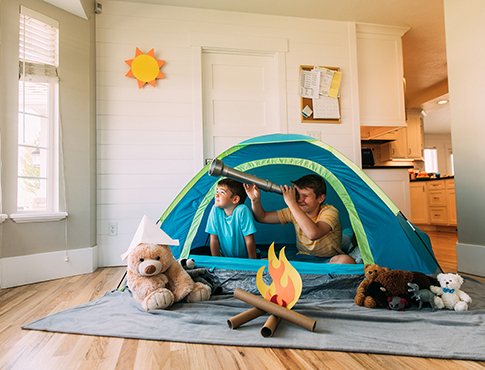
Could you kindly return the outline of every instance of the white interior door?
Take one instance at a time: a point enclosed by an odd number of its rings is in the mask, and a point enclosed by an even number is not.
[[[206,52],[202,53],[202,78],[204,129],[204,154],[206,159],[211,159],[237,143],[255,136],[279,132],[278,94],[276,80],[275,60],[273,55],[263,55]]]

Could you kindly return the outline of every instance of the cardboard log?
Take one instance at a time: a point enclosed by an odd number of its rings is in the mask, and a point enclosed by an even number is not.
[[[237,287],[234,293],[234,297],[251,305],[262,310],[289,321],[306,329],[313,332],[317,321],[274,303],[254,295],[238,288]]]

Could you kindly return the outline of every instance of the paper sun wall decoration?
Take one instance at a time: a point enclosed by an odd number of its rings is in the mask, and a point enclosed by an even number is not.
[[[154,49],[151,49],[148,53],[144,54],[139,48],[136,48],[135,58],[130,60],[125,61],[131,68],[126,76],[138,79],[138,85],[140,89],[147,83],[155,87],[155,82],[157,78],[161,79],[165,77],[160,70],[161,66],[166,62],[164,61],[155,59],[154,54]]]

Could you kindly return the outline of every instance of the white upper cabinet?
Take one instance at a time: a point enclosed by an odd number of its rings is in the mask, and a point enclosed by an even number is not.
[[[364,24],[357,24],[356,31],[358,75],[361,126],[388,126],[401,127],[406,126],[403,73],[402,46],[401,37],[409,28],[383,26]]]

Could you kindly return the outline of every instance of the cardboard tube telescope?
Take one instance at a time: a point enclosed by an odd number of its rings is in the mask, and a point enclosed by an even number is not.
[[[244,183],[249,184],[253,184],[257,185],[259,189],[269,192],[283,194],[279,186],[273,183],[268,180],[264,180],[255,176],[234,169],[225,165],[222,161],[218,159],[214,159],[211,163],[209,170],[209,175],[214,177],[225,176]]]

